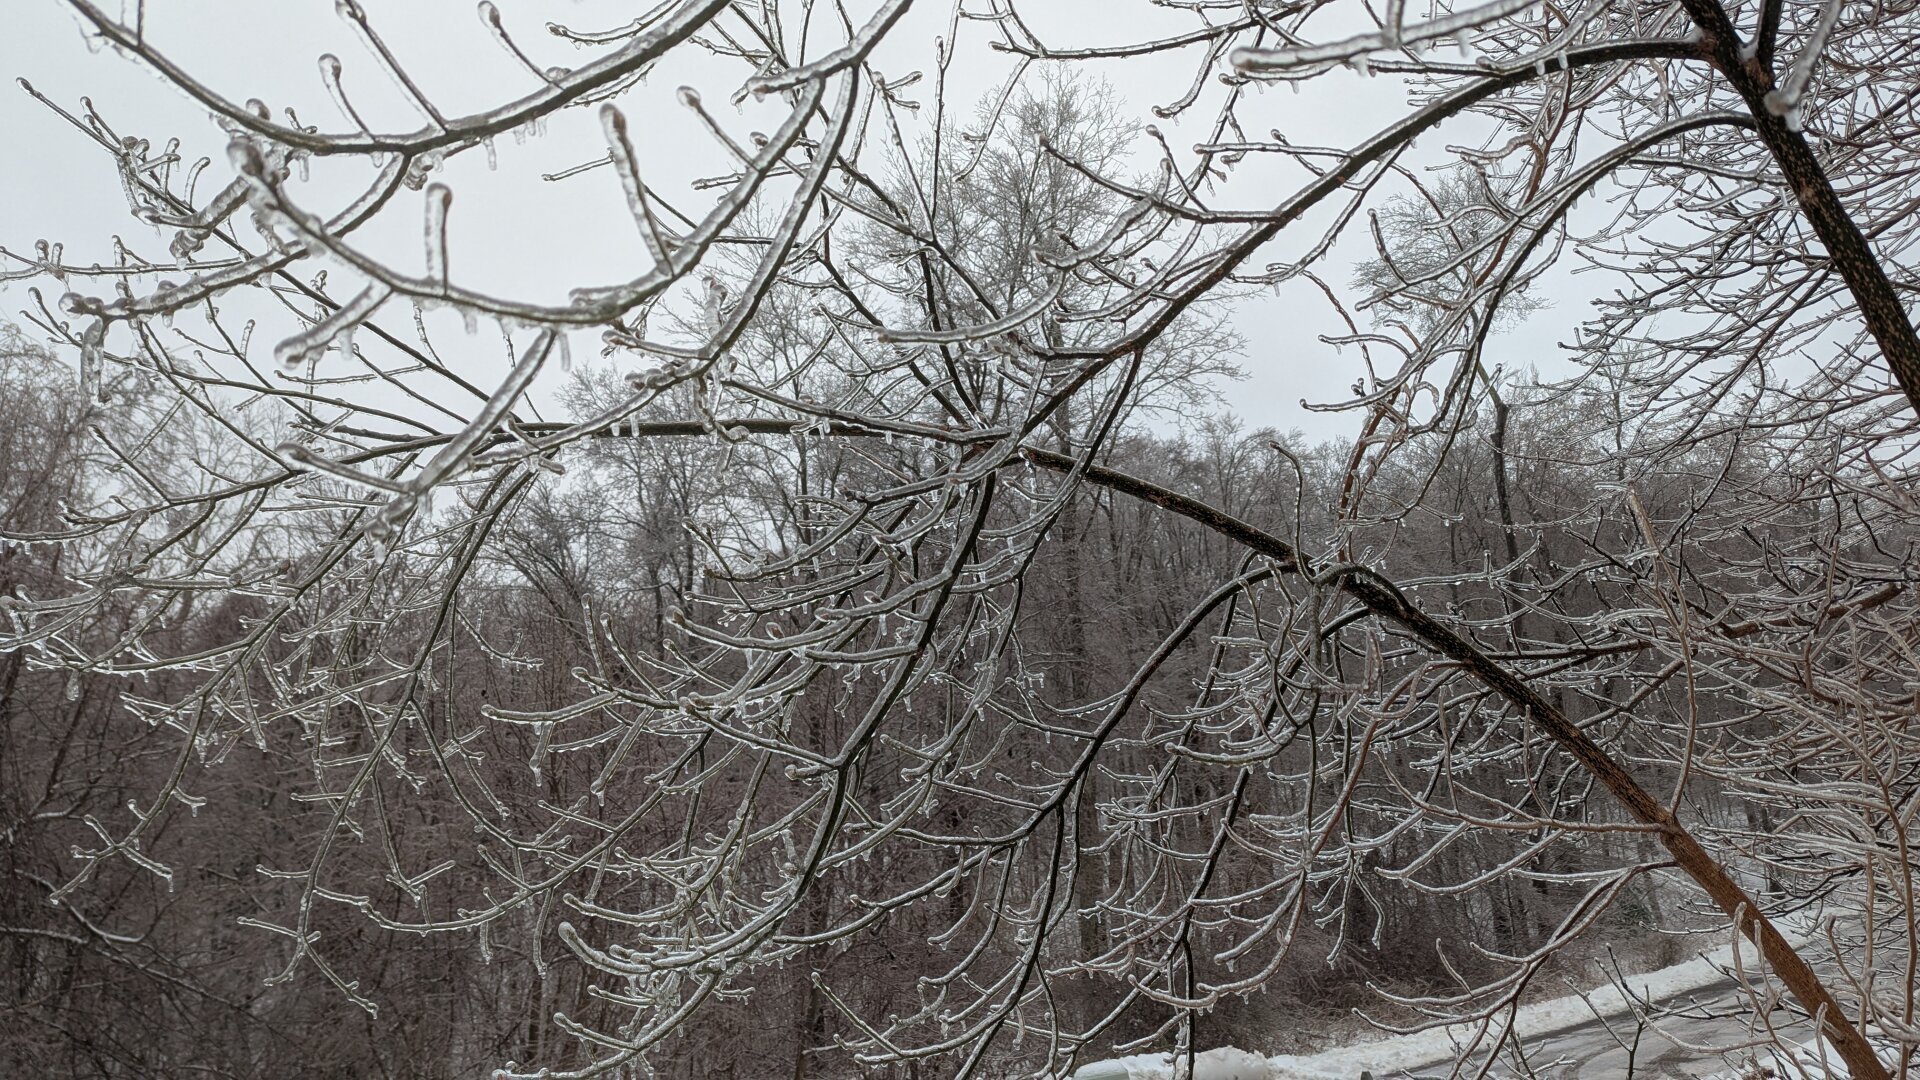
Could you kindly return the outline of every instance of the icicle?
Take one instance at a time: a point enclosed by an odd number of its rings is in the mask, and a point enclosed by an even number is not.
[[[446,224],[447,213],[452,200],[451,190],[445,184],[433,183],[426,190],[425,227],[426,276],[444,292],[448,279]]]

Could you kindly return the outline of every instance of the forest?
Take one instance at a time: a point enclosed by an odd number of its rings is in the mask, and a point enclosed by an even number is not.
[[[52,0],[76,87],[116,66],[158,77],[198,128],[166,130],[159,105],[20,78],[19,95],[121,203],[9,205],[0,234],[0,1063],[10,1075],[113,1077],[1088,1077],[1124,1054],[1163,1062],[1153,1080],[1207,1080],[1206,1051],[1301,1055],[1428,1028],[1466,1033],[1420,1076],[1575,1076],[1532,1057],[1520,1010],[1585,987],[1621,986],[1634,1047],[1661,1039],[1734,1078],[1905,1078],[1920,1072],[1920,773],[1920,339],[1911,316],[1920,287],[1920,5],[1899,0],[1430,0],[1072,0],[665,0],[653,8],[479,3],[477,15],[347,0],[256,45],[191,5]],[[1630,994],[1633,978],[1730,945],[1720,1004],[1743,1037],[1697,1047],[1683,1006]]]

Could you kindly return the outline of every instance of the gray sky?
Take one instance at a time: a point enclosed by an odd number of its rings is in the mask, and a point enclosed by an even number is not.
[[[455,190],[450,243],[454,277],[467,285],[531,299],[556,301],[575,285],[627,279],[646,258],[608,168],[550,184],[539,177],[605,154],[593,110],[575,109],[558,116],[542,136],[496,144],[493,167],[476,151],[450,162],[440,177]],[[327,0],[152,0],[146,10],[147,39],[215,89],[237,101],[256,97],[331,131],[346,127],[324,90],[315,59],[328,51],[342,58],[348,92],[376,129],[411,129],[419,120]],[[68,262],[108,261],[115,233],[152,257],[166,251],[158,231],[129,218],[110,159],[65,122],[10,83],[0,95],[0,129],[7,133],[7,163],[0,175],[0,246],[29,254],[37,238],[64,243]],[[71,110],[85,94],[118,130],[160,143],[179,136],[185,156],[213,158],[202,191],[228,178],[224,135],[197,106],[129,58],[90,50],[63,0],[13,0],[0,47],[0,67]],[[1299,401],[1338,399],[1360,372],[1354,349],[1339,353],[1316,338],[1343,330],[1313,286],[1298,283],[1238,302],[1232,321],[1247,342],[1246,379],[1223,388],[1229,407],[1250,424],[1302,429],[1317,439],[1347,432],[1351,417],[1308,413]],[[365,9],[394,52],[444,114],[485,110],[532,90],[534,81],[497,47],[466,0],[363,0]],[[727,103],[743,76],[737,60],[673,58],[623,101],[650,184],[696,208],[710,199],[685,187],[695,176],[725,171],[724,159],[671,93],[682,83],[693,85],[724,122],[771,129],[779,106]],[[1404,87],[1339,71],[1296,95],[1282,87],[1263,90],[1246,114],[1302,143],[1349,146],[1403,106]],[[1139,2],[1049,0],[1020,8],[1043,39],[1066,46],[1113,44],[1192,27],[1190,16]],[[1202,102],[1185,121],[1156,120],[1148,110],[1185,92],[1201,54],[1192,48],[1162,57],[1089,66],[1113,83],[1141,124],[1158,124],[1178,153],[1203,136],[1213,111]],[[506,25],[537,62],[577,64],[587,55],[543,30],[549,18],[583,29],[613,28],[633,17],[632,5],[586,0],[539,4],[508,0],[500,5]],[[930,77],[910,93],[931,102],[935,36],[946,34],[950,5],[920,0],[875,59],[888,78],[923,69]],[[1511,367],[1554,366],[1554,344],[1585,311],[1563,276],[1554,304],[1496,342],[1493,359]],[[987,49],[988,26],[963,21],[949,88],[949,108],[968,116],[1010,68],[1007,56]],[[406,267],[419,260],[419,218],[397,206],[361,238],[368,249]],[[1256,157],[1217,198],[1220,205],[1271,206],[1299,181],[1262,169]],[[313,169],[310,205],[329,206],[324,192],[348,192],[366,177],[364,162],[327,162]],[[483,328],[471,351],[475,382],[504,363],[494,330]],[[463,355],[457,316],[429,321],[444,355]],[[30,302],[23,287],[0,290],[9,317]],[[1324,272],[1337,287],[1349,271],[1337,261]],[[874,3],[851,4],[858,18]]]

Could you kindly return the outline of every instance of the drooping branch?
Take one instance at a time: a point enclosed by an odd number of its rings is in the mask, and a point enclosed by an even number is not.
[[[1695,881],[1748,939],[1752,941],[1804,1008],[1818,1019],[1855,1078],[1885,1080],[1889,1075],[1861,1031],[1847,1021],[1845,1011],[1813,970],[1729,873],[1667,806],[1661,803],[1618,761],[1520,673],[1498,661],[1474,643],[1423,611],[1389,580],[1372,569],[1357,565],[1319,566],[1288,542],[1207,504],[1145,480],[1102,466],[1083,467],[1074,457],[1026,446],[1022,456],[1037,466],[1067,474],[1079,467],[1086,482],[1143,500],[1198,523],[1273,561],[1277,569],[1334,587],[1378,617],[1400,626],[1428,649],[1461,666],[1516,709],[1595,777],[1637,821],[1650,826],[1679,868]]]
[[[681,44],[729,7],[730,0],[702,0],[684,5],[617,51],[552,80],[542,89],[485,113],[435,123],[407,135],[324,135],[268,119],[217,93],[152,47],[136,29],[124,25],[87,0],[69,0],[77,16],[99,36],[149,66],[159,76],[229,123],[285,146],[318,155],[397,153],[413,156],[477,142],[541,118],[637,73]]]

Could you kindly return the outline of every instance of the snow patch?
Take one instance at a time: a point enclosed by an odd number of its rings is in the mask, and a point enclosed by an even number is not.
[[[1228,1046],[1196,1055],[1193,1080],[1355,1080],[1365,1069],[1379,1076],[1394,1076],[1404,1070],[1447,1063],[1480,1035],[1480,1023],[1461,1023],[1340,1047],[1308,1055],[1276,1055],[1266,1058]],[[1520,1007],[1513,1019],[1514,1036],[1524,1041],[1541,1038],[1605,1018],[1627,1015],[1642,1001],[1660,1002],[1727,982],[1726,971],[1733,966],[1734,944],[1730,942],[1682,963],[1624,979],[1632,999],[1615,983]],[[1072,1080],[1186,1080],[1184,1059],[1176,1065],[1168,1053],[1134,1055],[1085,1065],[1072,1074]],[[1812,926],[1781,926],[1782,933],[1796,950],[1814,938]],[[1743,940],[1739,942],[1741,965],[1750,971],[1760,964],[1756,948]]]

